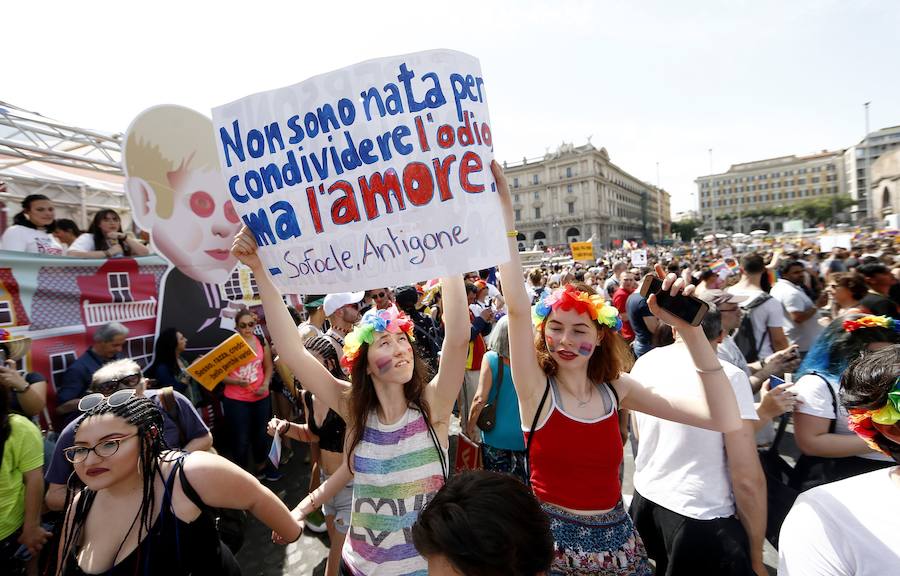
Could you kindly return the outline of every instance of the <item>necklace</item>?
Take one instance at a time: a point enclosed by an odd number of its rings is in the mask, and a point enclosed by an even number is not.
[[[579,400],[577,396],[575,396],[579,408],[584,406],[588,404],[592,398],[593,392],[593,386],[590,386],[589,390],[589,394],[587,399],[583,401]]]

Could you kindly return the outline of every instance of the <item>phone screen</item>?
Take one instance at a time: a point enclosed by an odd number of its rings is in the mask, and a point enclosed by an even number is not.
[[[645,294],[643,289],[640,293],[646,297],[652,294],[656,294],[657,302],[661,307],[676,316],[696,326],[702,321],[702,316],[698,319],[698,314],[702,308],[706,307],[705,303],[697,298],[680,295],[673,297],[667,292],[661,292],[662,286],[662,280],[657,277],[649,274],[650,280],[649,291],[648,289]]]
[[[785,380],[779,377],[772,375],[769,379],[769,386],[771,390],[781,385],[785,384]]]

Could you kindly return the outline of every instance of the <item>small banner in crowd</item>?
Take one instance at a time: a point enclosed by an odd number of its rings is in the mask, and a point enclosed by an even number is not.
[[[573,260],[578,261],[594,261],[594,257],[593,246],[592,242],[572,242],[570,244]]]
[[[219,156],[232,205],[260,244],[260,257],[279,288],[291,293],[326,293],[401,284],[488,267],[509,259],[500,206],[490,168],[493,151],[486,87],[477,58],[455,51],[437,50],[368,61],[312,78],[298,84],[250,96],[213,109],[213,126]]]
[[[633,267],[637,267],[639,268],[647,266],[647,249],[638,249],[631,252],[631,262]]]
[[[246,342],[240,334],[235,333],[221,344],[192,363],[186,370],[199,383],[209,390],[213,390],[230,372],[253,361],[256,357],[256,353]]]

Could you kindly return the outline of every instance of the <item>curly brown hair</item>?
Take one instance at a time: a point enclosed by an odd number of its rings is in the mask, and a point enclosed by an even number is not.
[[[347,423],[348,427],[349,449],[347,453],[351,455],[361,440],[369,414],[378,408],[379,402],[371,376],[367,371],[369,344],[364,342],[360,347],[350,371],[351,386],[348,392],[349,417]],[[420,411],[429,427],[431,427],[431,415],[429,405],[424,395],[430,372],[428,367],[412,345],[413,361],[413,375],[404,385],[404,396],[408,404]],[[348,458],[351,469],[352,469],[352,458]]]
[[[634,363],[634,357],[626,341],[614,330],[604,325],[595,324],[602,338],[600,343],[594,350],[589,360],[587,370],[589,379],[594,383],[610,382],[618,378],[623,373],[629,371]],[[535,336],[535,347],[538,363],[546,375],[553,376],[558,372],[558,364],[552,357],[546,345],[545,334],[546,321],[539,326]],[[578,290],[593,295],[599,293],[585,283],[571,283]]]

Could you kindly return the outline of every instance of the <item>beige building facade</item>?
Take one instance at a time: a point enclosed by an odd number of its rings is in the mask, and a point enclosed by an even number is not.
[[[625,239],[654,242],[669,236],[671,230],[670,195],[666,191],[644,182],[612,163],[605,148],[598,149],[588,143],[581,146],[563,144],[554,152],[549,152],[540,158],[526,159],[516,163],[504,162],[504,168],[511,190],[520,250],[541,246],[562,246],[575,241],[592,241],[597,248],[607,248]]]
[[[889,152],[880,155],[879,159],[872,164],[870,171],[872,185],[870,191],[872,202],[873,216],[882,223],[888,220],[891,215],[900,215],[900,149],[895,149]],[[894,216],[893,221],[897,222],[896,216]]]
[[[844,174],[844,150],[823,152],[805,156],[788,156],[732,165],[726,173],[698,177],[696,181],[698,187],[700,215],[704,223],[703,230],[723,230],[727,227],[735,232],[749,232],[753,222],[743,216],[748,212],[766,208],[783,207],[803,200],[840,195],[847,192]],[[713,215],[717,223],[713,227]]]

